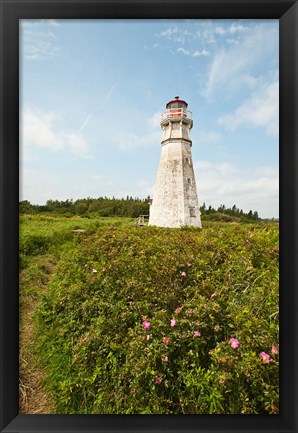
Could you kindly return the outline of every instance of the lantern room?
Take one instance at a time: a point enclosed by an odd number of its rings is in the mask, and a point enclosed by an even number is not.
[[[176,96],[174,100],[172,100],[166,104],[166,108],[169,109],[178,109],[176,108],[182,109],[182,108],[186,109],[188,106],[188,104],[184,101],[179,99],[179,96]]]
[[[164,125],[170,122],[181,121],[181,120],[186,122],[184,123],[190,123],[192,128],[192,115],[191,111],[187,110],[188,104],[184,101],[179,99],[179,96],[176,96],[174,100],[169,101],[166,105],[166,110],[162,115],[161,121],[161,125]]]

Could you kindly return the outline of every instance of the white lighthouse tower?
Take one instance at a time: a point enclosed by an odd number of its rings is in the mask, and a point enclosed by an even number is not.
[[[162,144],[161,154],[153,199],[150,209],[149,225],[153,226],[177,228],[185,225],[192,226],[201,227],[201,221],[191,151],[192,142],[189,135],[190,130],[193,126],[192,113],[187,109],[188,105],[185,101],[181,100],[176,95],[175,99],[166,104],[166,110],[162,115],[160,123],[163,131],[161,146]]]

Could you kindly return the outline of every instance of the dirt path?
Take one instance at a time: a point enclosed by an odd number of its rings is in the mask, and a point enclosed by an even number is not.
[[[47,414],[54,413],[50,398],[43,385],[44,373],[36,364],[34,353],[34,324],[32,316],[40,301],[40,297],[47,288],[50,276],[55,266],[56,262],[52,257],[46,256],[33,259],[29,266],[20,272],[20,331],[19,354],[20,371],[19,378],[19,413],[24,414]]]
[[[34,311],[34,308],[26,308],[22,314],[23,326],[21,326],[20,339],[20,362],[19,395],[19,413],[26,414],[47,414],[52,412],[52,406],[49,398],[46,392],[43,388],[42,382],[44,377],[42,370],[36,367],[33,352],[34,347],[33,336],[34,326],[32,322],[32,315]]]

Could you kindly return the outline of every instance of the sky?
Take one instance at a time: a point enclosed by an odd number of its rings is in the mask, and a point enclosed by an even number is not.
[[[20,20],[20,200],[28,200],[33,204],[45,204],[47,200],[132,196],[141,198],[154,197],[154,188],[160,155],[162,133],[159,120],[168,102],[177,96],[186,101],[193,117],[192,152],[199,202],[216,208],[222,204],[229,208],[235,205],[245,211],[257,211],[262,218],[278,218],[279,198],[279,33],[278,20],[141,20]]]

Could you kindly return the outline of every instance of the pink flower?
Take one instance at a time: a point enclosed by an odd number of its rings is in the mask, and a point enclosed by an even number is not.
[[[186,276],[187,275],[185,271],[182,271],[181,274],[182,276]]]
[[[162,355],[162,358],[161,356],[163,362],[168,362],[168,356],[164,355]]]
[[[142,325],[145,330],[149,330],[150,328],[150,322],[146,321],[143,321]]]
[[[178,307],[175,311],[175,313],[177,313],[182,312],[180,311],[184,308],[182,307]]]
[[[261,352],[260,355],[261,359],[262,357],[262,361],[265,365],[266,364],[270,362],[270,356],[264,352]]]
[[[167,346],[169,343],[169,338],[167,337],[165,337],[163,341],[163,343]]]
[[[176,324],[176,320],[175,319],[171,319],[171,327],[174,327]]]
[[[186,264],[189,268],[191,265],[191,263],[187,262]]]
[[[237,339],[231,338],[229,339],[231,340],[229,340],[231,348],[236,349],[237,349],[239,345],[239,341]]]
[[[279,353],[278,348],[276,346],[272,346],[272,351],[271,351],[273,355],[275,355]]]
[[[194,334],[195,337],[201,337],[201,332],[199,331],[195,331]]]
[[[156,378],[155,381],[157,384],[161,384],[162,380],[163,380],[162,377],[160,377],[160,376]]]

